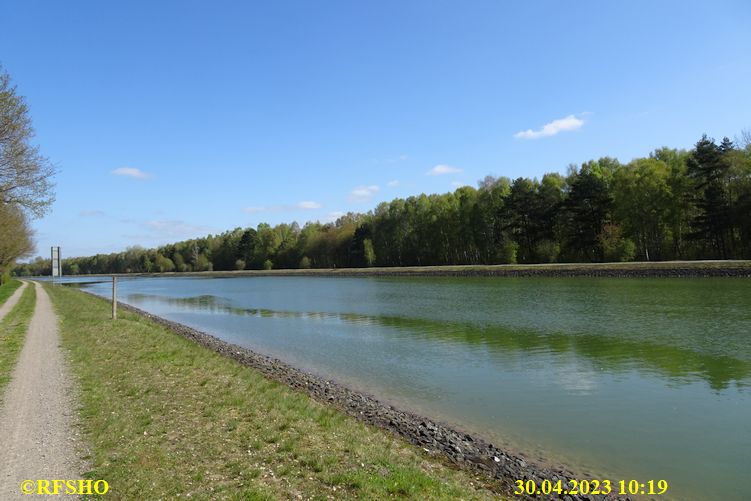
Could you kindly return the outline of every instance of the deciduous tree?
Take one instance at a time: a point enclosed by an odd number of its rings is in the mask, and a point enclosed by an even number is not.
[[[0,66],[0,203],[18,205],[31,214],[38,217],[45,214],[54,200],[52,179],[54,169],[49,160],[40,153],[39,147],[31,143],[34,136],[29,110],[24,98],[19,95],[8,74]]]

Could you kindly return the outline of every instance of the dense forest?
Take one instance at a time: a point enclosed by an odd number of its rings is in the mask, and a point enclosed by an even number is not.
[[[154,249],[132,247],[123,252],[64,259],[64,274],[120,273],[260,269],[518,263],[644,261],[683,259],[751,259],[751,136],[745,133],[738,146],[726,138],[719,144],[704,135],[690,151],[663,148],[625,164],[608,157],[571,167],[566,176],[552,172],[539,179],[488,177],[478,183],[478,188],[463,186],[452,193],[414,196],[382,203],[366,214],[350,213],[329,224],[310,222],[301,227],[296,223],[239,228],[220,234],[174,243]],[[41,258],[17,268],[20,274],[49,274],[49,261]]]

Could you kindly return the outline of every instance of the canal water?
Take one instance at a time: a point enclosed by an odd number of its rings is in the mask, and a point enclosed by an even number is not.
[[[173,277],[119,279],[120,299],[139,308],[198,329],[364,391],[385,400],[484,436],[495,444],[524,454],[532,460],[565,465],[581,473],[614,480],[669,481],[668,499],[749,499],[751,473],[751,281],[746,279],[430,278],[254,277],[219,278]],[[110,283],[95,283],[82,286],[105,297],[111,293]]]

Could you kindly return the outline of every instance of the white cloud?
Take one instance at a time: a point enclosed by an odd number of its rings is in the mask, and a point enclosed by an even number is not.
[[[296,204],[278,205],[265,207],[259,206],[246,207],[242,209],[245,213],[253,214],[263,212],[275,212],[292,211],[302,209],[308,210],[321,208],[323,205],[314,201],[302,201]]]
[[[553,121],[544,125],[541,129],[535,130],[530,129],[518,132],[514,134],[514,137],[520,139],[534,139],[553,136],[564,131],[572,131],[581,128],[585,122],[583,119],[579,118],[572,114],[560,119],[553,120]]]
[[[185,237],[190,237],[204,235],[212,231],[211,227],[200,225],[193,225],[180,220],[152,220],[144,223],[143,226],[150,231],[158,234],[162,237],[180,238]]]
[[[105,214],[103,211],[99,210],[85,210],[80,212],[79,211],[79,216],[84,217],[89,217],[104,216]]]
[[[150,178],[150,175],[137,168],[127,167],[121,167],[113,170],[111,172],[112,175],[142,179]]]
[[[462,169],[447,165],[443,164],[440,164],[435,166],[425,174],[430,175],[442,175],[456,173],[461,173]]]
[[[297,207],[303,209],[317,209],[323,207],[320,203],[312,201],[302,201],[297,204]]]
[[[374,163],[379,164],[393,164],[406,161],[411,157],[405,154],[401,154],[395,157],[383,158],[373,158],[369,159]]]
[[[379,186],[375,185],[371,185],[369,186],[360,186],[355,188],[350,192],[349,196],[349,200],[357,202],[365,201],[369,201],[375,193],[379,191]]]
[[[395,187],[399,185],[401,183],[397,180],[393,180],[391,181],[390,181],[386,184],[390,187]]]
[[[341,217],[345,215],[345,212],[339,211],[333,211],[328,213],[326,217],[323,220],[324,223],[332,223],[334,222]]]

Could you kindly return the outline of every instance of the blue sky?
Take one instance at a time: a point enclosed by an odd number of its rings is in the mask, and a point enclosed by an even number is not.
[[[367,211],[384,200],[416,194],[451,191],[459,184],[473,185],[486,174],[533,177],[607,154],[625,162],[661,146],[689,148],[704,132],[718,138],[751,129],[751,3],[744,1],[710,2],[672,1],[587,2],[415,1],[299,1],[261,2],[97,2],[9,1],[1,8],[0,61],[29,103],[41,150],[58,166],[57,200],[48,216],[34,222],[39,253],[46,255],[50,245],[60,245],[67,256],[116,251],[131,245],[151,246],[261,222],[324,221],[348,211]]]

